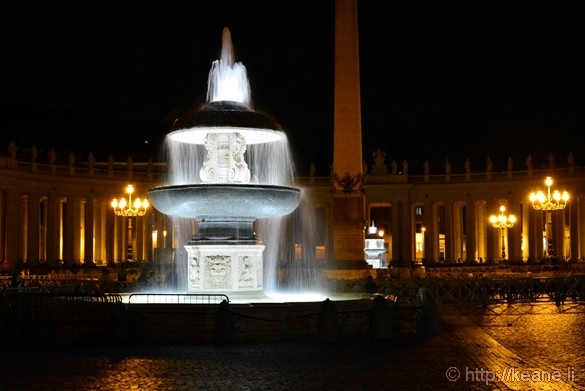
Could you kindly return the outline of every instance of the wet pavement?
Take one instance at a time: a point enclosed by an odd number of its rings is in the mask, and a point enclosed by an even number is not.
[[[487,308],[440,306],[439,334],[424,339],[384,340],[352,340],[328,344],[311,341],[262,344],[204,345],[51,347],[43,346],[3,346],[0,362],[1,388],[5,390],[342,390],[495,390],[585,390],[585,304],[565,305],[558,308],[552,303],[492,305]]]

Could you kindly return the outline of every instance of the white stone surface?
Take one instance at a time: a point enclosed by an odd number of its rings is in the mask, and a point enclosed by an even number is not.
[[[263,292],[263,269],[262,256],[265,246],[261,244],[255,245],[185,245],[188,256],[188,293],[222,293],[226,294],[235,293],[246,293],[255,294]]]

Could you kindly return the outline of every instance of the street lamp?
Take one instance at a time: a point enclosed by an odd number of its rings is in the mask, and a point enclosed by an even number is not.
[[[507,259],[506,258],[505,239],[505,229],[513,227],[516,221],[516,217],[512,214],[508,215],[505,214],[506,208],[503,204],[499,206],[500,214],[498,215],[491,215],[489,220],[493,227],[501,230],[502,253],[501,254],[503,260]]]
[[[564,209],[570,197],[569,193],[565,189],[562,193],[556,189],[551,192],[551,187],[553,183],[552,177],[546,176],[545,183],[547,187],[547,194],[545,195],[543,191],[531,192],[529,198],[535,210],[542,210],[546,212],[546,229],[547,251],[549,258],[553,256],[554,252],[552,236],[552,224],[551,211]]]
[[[566,190],[561,193],[559,190],[554,189],[551,196],[551,190],[550,188],[553,182],[552,177],[549,176],[545,178],[545,183],[547,187],[547,196],[540,190],[536,192],[531,192],[529,198],[535,210],[543,210],[548,211],[564,209],[566,204],[570,197],[568,192]]]
[[[119,202],[116,197],[112,200],[111,205],[114,209],[114,213],[118,216],[128,216],[132,217],[137,216],[144,216],[149,206],[149,202],[146,198],[142,199],[138,197],[132,202],[132,194],[134,191],[134,187],[132,184],[128,184],[125,191],[128,195],[128,201],[123,195]]]
[[[117,198],[112,199],[111,205],[116,216],[121,216],[128,217],[128,225],[127,258],[129,260],[133,258],[133,237],[132,233],[133,227],[133,218],[140,216],[144,216],[150,204],[146,198],[136,197],[133,201],[132,196],[135,187],[131,184],[128,184],[125,190],[128,199],[123,195],[118,202]]]

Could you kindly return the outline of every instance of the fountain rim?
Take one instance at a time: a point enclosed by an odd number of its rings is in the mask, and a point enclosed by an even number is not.
[[[246,188],[255,188],[265,190],[273,189],[278,191],[278,189],[283,190],[292,191],[300,193],[301,189],[296,187],[283,185],[259,184],[249,184],[227,183],[184,183],[186,184],[163,185],[154,187],[148,190],[148,192],[166,189],[166,190],[192,188],[235,188],[239,189]]]
[[[188,111],[176,119],[172,129],[168,136],[171,140],[189,144],[204,144],[206,135],[210,133],[239,133],[243,135],[247,144],[267,143],[277,141],[286,137],[281,127],[271,116],[252,110],[241,102],[226,100],[218,100],[210,102],[201,108]]]
[[[229,126],[195,126],[195,127],[180,129],[169,133],[168,136],[172,141],[188,144],[205,144],[207,134],[238,133],[244,137],[248,145],[274,142],[281,139],[285,136],[282,132],[269,129]]]
[[[294,211],[300,205],[301,189],[295,187],[279,185],[247,184],[219,183],[198,183],[161,186],[150,189],[147,193],[153,206],[162,213],[168,215],[199,219],[234,221],[254,220],[258,218],[284,216]],[[228,201],[226,197],[227,194],[230,198]]]

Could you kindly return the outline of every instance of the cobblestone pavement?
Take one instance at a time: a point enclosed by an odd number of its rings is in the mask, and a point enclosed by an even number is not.
[[[585,329],[585,305],[566,305],[558,308],[552,304],[516,304],[512,306],[468,307],[440,307],[439,332],[436,336],[417,340],[349,341],[327,344],[311,341],[264,344],[167,346],[99,346],[54,348],[42,347],[4,347],[0,360],[1,390],[8,390],[325,390],[508,390],[585,390],[585,343],[583,337]]]

